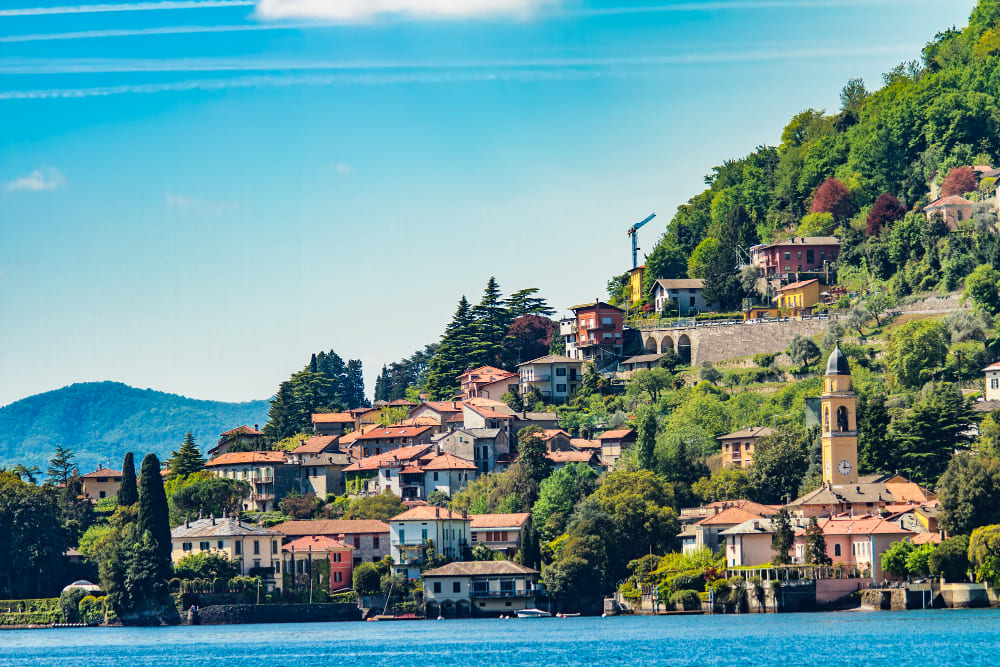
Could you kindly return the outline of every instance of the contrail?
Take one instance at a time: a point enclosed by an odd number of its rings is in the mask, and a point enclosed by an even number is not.
[[[0,9],[0,17],[36,16],[53,15],[124,12],[137,11],[154,11],[249,6],[255,6],[255,0],[162,0],[154,2],[146,2],[111,4],[95,4],[70,6],[38,7],[7,9]]]

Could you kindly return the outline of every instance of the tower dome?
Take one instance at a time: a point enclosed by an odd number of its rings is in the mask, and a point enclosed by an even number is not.
[[[846,356],[840,348],[838,342],[835,347],[828,360],[826,371],[826,375],[850,375],[850,367]]]

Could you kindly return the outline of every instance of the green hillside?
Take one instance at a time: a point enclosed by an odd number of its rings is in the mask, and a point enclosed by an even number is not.
[[[19,463],[44,469],[58,444],[75,451],[82,473],[94,469],[99,461],[117,467],[126,451],[135,451],[139,456],[152,451],[162,459],[179,446],[186,432],[191,430],[202,450],[216,443],[221,432],[242,424],[265,424],[269,404],[267,400],[238,403],[198,400],[148,389],[138,389],[118,382],[93,382],[76,384],[23,399],[0,409],[0,467]]]

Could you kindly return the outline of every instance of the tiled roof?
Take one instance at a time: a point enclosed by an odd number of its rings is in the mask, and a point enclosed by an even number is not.
[[[470,404],[466,404],[468,408],[485,418],[500,419],[513,419],[512,415],[501,413],[490,408],[478,406]]]
[[[446,423],[464,423],[464,418],[462,413],[456,413],[445,419]]]
[[[928,209],[951,205],[969,206],[971,207],[974,203],[958,195],[950,195],[939,198],[924,207],[924,211]]]
[[[537,570],[517,564],[512,561],[472,561],[468,562],[453,562],[438,568],[426,571],[421,575],[425,578],[430,577],[492,576],[538,574]]]
[[[717,439],[722,440],[731,439],[748,438],[753,437],[753,438],[772,435],[777,432],[775,429],[768,427],[751,427],[725,435],[718,436]]]
[[[827,236],[825,237],[793,237],[787,240],[761,246],[763,248],[793,246],[816,245],[840,245],[840,241],[837,237]]]
[[[382,467],[404,467],[409,462],[414,461],[434,447],[430,444],[402,447],[359,460],[344,469],[344,473],[358,472],[366,470],[376,470]]]
[[[319,535],[334,536],[342,535],[389,533],[390,528],[389,524],[375,520],[293,520],[274,526],[273,530],[288,536]]]
[[[223,437],[239,435],[245,435],[264,436],[264,433],[251,427],[244,425],[240,426],[222,433],[221,436]]]
[[[518,364],[518,367],[533,364],[542,364],[565,363],[582,364],[582,360],[572,359],[566,356],[556,355],[552,355],[550,354]]]
[[[595,309],[610,309],[622,312],[622,309],[607,303],[598,300],[598,301],[574,305],[569,307],[568,310],[576,312],[580,310]]]
[[[635,429],[629,428],[625,429],[620,429],[605,431],[597,436],[597,440],[616,439],[621,439],[627,437],[633,433]]]
[[[775,532],[774,519],[770,518],[754,518],[727,529],[719,531],[719,535],[726,536],[733,535],[756,534],[772,534]],[[797,517],[789,517],[791,529],[795,530],[804,529],[808,524],[808,519]],[[686,526],[693,531],[689,534],[694,534],[693,526]]]
[[[577,462],[590,463],[597,455],[592,451],[555,451],[546,453],[546,458],[555,463],[573,463]]]
[[[515,413],[511,408],[501,401],[491,399],[477,396],[466,399],[464,403],[471,406],[484,407],[489,408],[507,415],[512,415]]]
[[[351,414],[346,412],[340,412],[338,413],[316,413],[312,414],[311,419],[312,423],[353,423],[355,420]]]
[[[530,513],[509,513],[505,514],[492,514],[470,515],[471,523],[469,528],[474,529],[521,528],[530,517]]]
[[[223,454],[207,462],[205,467],[210,467],[230,465],[262,463],[281,464],[285,463],[286,455],[284,451],[253,451],[249,452],[235,452]]]
[[[358,436],[356,440],[365,440],[389,438],[409,438],[418,437],[432,428],[431,426],[394,426],[388,427],[380,426]]]
[[[266,529],[256,525],[248,524],[231,517],[201,519],[184,524],[172,529],[171,534],[172,539],[207,537],[244,536],[277,536],[282,535],[274,530]]]
[[[425,406],[437,412],[462,412],[461,402],[457,401],[426,401],[415,407],[419,408]]]
[[[305,442],[290,453],[298,455],[316,453],[320,453],[324,451],[329,447],[337,445],[338,436],[313,436],[304,441]]]
[[[943,540],[942,536],[937,532],[929,532],[927,533],[916,533],[911,539],[911,543],[918,546],[924,544],[940,544]]]
[[[417,405],[416,403],[409,401],[405,399],[395,399],[386,404],[390,407],[413,407]]]
[[[317,552],[353,550],[353,547],[345,544],[339,541],[323,535],[307,535],[294,540],[286,545],[282,546],[282,551],[289,552],[303,552],[312,551]]]
[[[508,378],[517,377],[517,374],[505,370],[490,366],[481,366],[481,367],[467,371],[459,376],[460,379],[467,378],[473,382],[485,384],[490,384]]]
[[[100,468],[92,472],[82,475],[83,479],[102,477],[114,477],[119,478],[123,477],[123,473],[109,468]]]
[[[701,520],[697,522],[697,525],[710,526],[716,526],[725,525],[734,526],[750,520],[765,518],[757,514],[735,507],[730,507],[718,513]]]
[[[340,438],[339,442],[342,447],[353,444],[357,441],[359,437],[373,430],[382,427],[377,424],[369,424],[344,435]]]
[[[933,500],[937,497],[934,494],[915,483],[911,482],[889,482],[884,485],[892,495],[893,500],[904,503],[908,502],[923,503]]]
[[[571,435],[567,431],[560,429],[543,429],[541,433],[538,434],[538,436],[541,440],[546,441],[550,440],[553,438],[561,435],[571,439]]]
[[[570,445],[580,450],[593,449],[600,449],[601,445],[600,441],[577,438],[571,438]]]
[[[645,354],[631,357],[623,361],[622,364],[625,365],[656,362],[663,358],[665,354]]]
[[[838,517],[819,519],[818,523],[824,535],[857,535],[890,534],[910,535],[914,532],[899,526],[896,522],[887,521],[879,517],[868,516],[860,518]]]
[[[390,425],[394,427],[399,426],[436,426],[440,425],[440,422],[432,417],[422,417],[412,417]]]
[[[450,509],[426,505],[412,508],[398,515],[391,518],[391,521],[424,521],[440,519],[467,520],[460,513],[451,511]]]
[[[666,290],[677,289],[701,289],[704,287],[705,279],[656,279],[656,284],[662,287]]]
[[[468,461],[453,455],[445,453],[434,457],[421,464],[424,471],[445,470],[477,470],[476,466]]]
[[[810,279],[808,280],[800,281],[789,284],[783,287],[778,288],[777,292],[789,291],[799,289],[813,283],[819,283],[818,279]]]

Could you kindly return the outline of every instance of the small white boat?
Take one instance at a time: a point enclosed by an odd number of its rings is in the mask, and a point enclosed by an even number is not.
[[[517,618],[534,618],[551,617],[552,613],[539,609],[525,609],[516,611]]]

